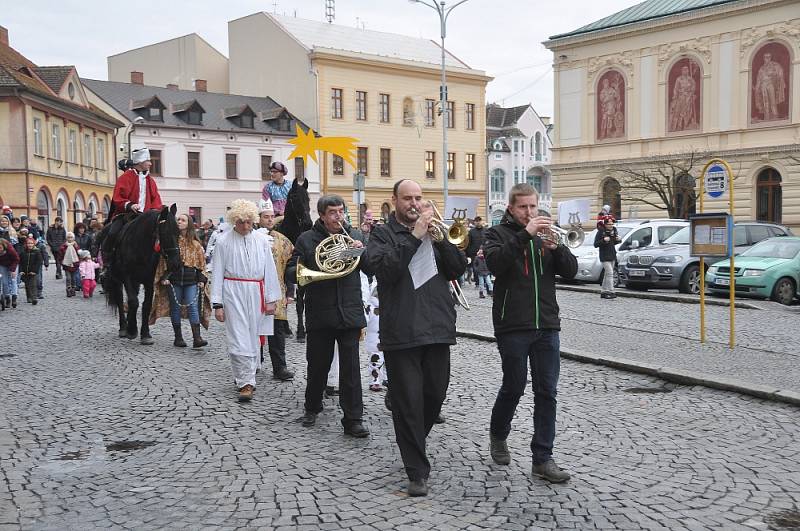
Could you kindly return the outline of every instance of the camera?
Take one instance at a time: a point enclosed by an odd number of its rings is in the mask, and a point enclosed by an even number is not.
[[[134,163],[131,159],[127,158],[123,158],[118,161],[118,169],[123,172],[129,169],[134,167]]]

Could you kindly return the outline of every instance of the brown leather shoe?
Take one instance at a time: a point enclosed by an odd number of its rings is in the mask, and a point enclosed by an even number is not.
[[[250,383],[239,389],[239,399],[238,397],[239,402],[248,402],[252,400],[254,391],[254,387]]]

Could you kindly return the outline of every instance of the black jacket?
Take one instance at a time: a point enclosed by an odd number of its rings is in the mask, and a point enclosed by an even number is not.
[[[20,254],[19,269],[20,274],[24,275],[31,274],[38,274],[43,262],[42,252],[37,248],[35,247],[31,250],[23,248]]]
[[[465,253],[467,257],[474,258],[484,242],[487,228],[483,227],[474,227],[468,231],[469,239],[469,243]]]
[[[458,248],[446,240],[433,244],[438,273],[415,291],[408,265],[422,242],[417,238],[391,214],[387,223],[374,227],[363,259],[365,273],[374,275],[377,279],[381,315],[379,329],[380,346],[383,351],[394,351],[434,344],[455,344],[456,316],[455,303],[448,283],[462,275],[466,267],[466,258]]]
[[[543,248],[540,237],[532,236],[506,212],[501,223],[487,230],[484,252],[489,269],[496,277],[494,287],[492,316],[496,335],[508,332],[541,329],[560,330],[559,307],[556,300],[555,275],[559,274],[562,278],[571,279],[577,272],[577,259],[566,246],[560,245],[553,251]]]
[[[51,225],[48,229],[46,233],[46,239],[47,243],[54,252],[55,253],[66,241],[66,230],[63,226],[58,229],[55,225]]]
[[[609,231],[602,229],[597,231],[594,242],[594,247],[599,248],[599,257],[601,262],[616,262],[616,249],[615,245],[620,242],[616,227]],[[607,242],[603,240],[605,236],[609,236],[609,241]]]
[[[75,231],[75,240],[78,244],[79,248],[83,250],[89,250],[91,253],[92,243],[93,243],[91,235],[87,232],[82,233],[84,234],[79,234]]]
[[[321,329],[341,329],[363,328],[367,325],[361,293],[360,271],[357,269],[347,275],[336,279],[318,281],[305,285],[306,329],[310,332]],[[319,270],[315,256],[316,247],[330,235],[319,218],[310,230],[302,233],[297,239],[292,256],[286,266],[285,283],[296,283],[296,272],[298,259],[307,269]],[[348,232],[353,239],[363,242],[363,237],[358,230],[348,228]]]

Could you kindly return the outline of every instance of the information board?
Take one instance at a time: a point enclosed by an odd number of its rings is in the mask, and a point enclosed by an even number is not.
[[[733,235],[733,226],[732,217],[727,213],[707,213],[703,214],[697,214],[690,217],[690,227],[691,233],[690,246],[690,254],[694,257],[729,257],[732,249]]]

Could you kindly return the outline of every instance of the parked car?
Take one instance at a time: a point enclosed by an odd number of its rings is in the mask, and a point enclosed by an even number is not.
[[[627,260],[619,265],[620,282],[633,289],[664,288],[678,288],[680,292],[698,294],[700,289],[699,258],[690,256],[691,227],[686,226],[665,241],[663,246],[651,249],[638,250],[627,255]],[[773,236],[792,236],[791,230],[780,225],[757,222],[741,222],[734,225],[734,253],[738,255],[760,241]],[[706,266],[710,263],[707,259]]]
[[[663,242],[670,236],[688,224],[686,220],[663,219],[665,220],[635,220],[621,221],[615,224],[622,241],[617,246],[617,256],[618,262],[632,250],[642,248],[656,246]],[[599,258],[598,249],[594,248],[595,229],[586,235],[583,245],[571,250],[578,260],[578,272],[575,278],[582,281],[601,283],[603,270]],[[619,284],[617,268],[615,266],[615,286]]]
[[[796,297],[800,297],[800,237],[773,237],[758,243],[734,258],[735,291],[737,294],[768,298],[785,305],[790,305]],[[730,260],[723,260],[712,265],[708,270],[706,276],[706,288],[713,294],[729,294],[730,286]]]

